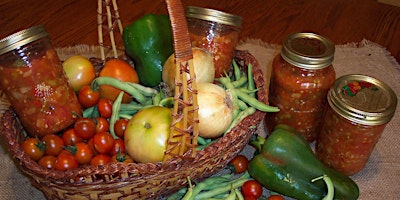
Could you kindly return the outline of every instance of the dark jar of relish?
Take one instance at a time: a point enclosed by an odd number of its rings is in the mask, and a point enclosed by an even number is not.
[[[0,40],[0,86],[25,129],[30,136],[34,136],[41,137],[47,134],[55,133],[65,128],[74,123],[75,119],[82,114],[82,110],[76,95],[72,89],[62,67],[61,63],[56,52],[53,48],[47,33],[43,26],[35,26],[30,28],[20,31]]]
[[[326,111],[322,128],[316,143],[316,154],[320,160],[329,166],[349,176],[355,174],[365,167],[368,160],[386,125],[394,115],[397,104],[397,98],[393,90],[386,84],[374,78],[363,75],[346,75],[337,79],[334,84],[327,97],[329,105]]]
[[[271,130],[278,124],[286,124],[296,129],[308,142],[313,142],[316,138],[317,134],[320,130],[322,118],[326,105],[326,96],[328,91],[334,82],[336,77],[334,69],[332,65],[334,55],[335,47],[333,43],[327,39],[319,35],[311,33],[296,33],[289,36],[284,40],[280,54],[275,57],[273,61],[272,68],[269,91],[269,101],[270,105],[279,107],[280,111],[276,113],[267,113],[266,120],[267,129]]]
[[[212,9],[190,6],[186,7],[186,16],[190,38],[191,39],[192,47],[198,47],[206,50],[212,54],[215,68],[215,77],[219,77],[223,76],[230,71],[235,49],[239,39],[239,35],[242,22],[242,17],[235,15]]]

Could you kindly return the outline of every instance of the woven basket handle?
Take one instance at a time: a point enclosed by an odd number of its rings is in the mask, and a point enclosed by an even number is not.
[[[173,36],[174,51],[176,67],[173,117],[173,121],[171,125],[170,133],[163,161],[164,165],[169,160],[176,157],[185,158],[193,158],[196,154],[198,131],[198,116],[197,89],[196,80],[193,63],[193,56],[190,38],[184,11],[183,6],[180,0],[166,0],[166,2],[170,18]],[[192,152],[186,154],[184,152]]]

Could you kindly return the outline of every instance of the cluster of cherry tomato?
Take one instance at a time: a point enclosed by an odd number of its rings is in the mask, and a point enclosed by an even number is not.
[[[248,180],[243,184],[241,188],[241,192],[244,198],[244,200],[255,200],[259,199],[262,195],[263,191],[263,187],[258,181],[254,180]],[[232,172],[236,174],[244,173],[247,169],[249,161],[247,157],[243,155],[237,155],[230,161],[228,165]],[[266,199],[269,200],[284,200],[284,197],[280,195],[276,194],[272,194]]]

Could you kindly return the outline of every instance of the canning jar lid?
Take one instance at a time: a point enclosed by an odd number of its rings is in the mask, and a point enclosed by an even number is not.
[[[290,35],[283,41],[283,45],[281,50],[281,54],[282,58],[292,65],[303,68],[308,69],[319,69],[324,68],[332,64],[334,56],[335,48],[334,44],[328,39],[324,37],[317,34],[311,33],[295,33]]]
[[[365,125],[380,125],[389,122],[393,116],[395,112],[397,104],[397,97],[393,90],[385,83],[370,76],[353,74],[355,75],[346,75],[337,79],[328,93],[328,103],[334,111],[343,117],[353,122]]]
[[[228,25],[239,27],[241,27],[242,21],[242,17],[224,12],[212,9],[192,6],[188,6],[186,9],[186,17],[188,17],[211,21],[223,24]]]
[[[38,25],[27,29],[25,29],[10,35],[0,40],[0,55],[6,53],[24,45],[42,38],[48,36],[48,34],[45,29],[42,25]]]

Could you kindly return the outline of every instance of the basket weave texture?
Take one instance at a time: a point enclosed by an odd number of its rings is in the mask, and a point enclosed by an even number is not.
[[[265,117],[265,112],[257,111],[246,118],[217,141],[204,149],[195,152],[195,157],[187,155],[167,160],[166,163],[110,163],[104,166],[86,166],[64,172],[46,169],[31,159],[22,151],[21,144],[27,135],[11,107],[1,118],[1,133],[6,140],[10,151],[22,170],[30,177],[33,185],[43,192],[48,199],[144,199],[156,199],[169,194],[187,185],[187,177],[190,176],[192,180],[197,181],[210,176],[224,168],[230,160],[236,156],[246,145],[259,124]],[[258,62],[248,51],[236,51],[234,58],[243,71],[247,71],[247,67],[250,63],[253,67],[254,80],[259,90],[256,95],[261,102],[268,103],[268,90],[264,86],[263,74]],[[174,35],[175,52],[178,56],[177,61],[182,62],[192,59],[190,45],[183,43],[183,50],[178,46],[180,38]],[[178,14],[184,16],[180,1],[172,0],[166,0],[170,16]],[[183,13],[170,14],[176,10]],[[172,24],[172,28],[176,29],[176,24]]]

